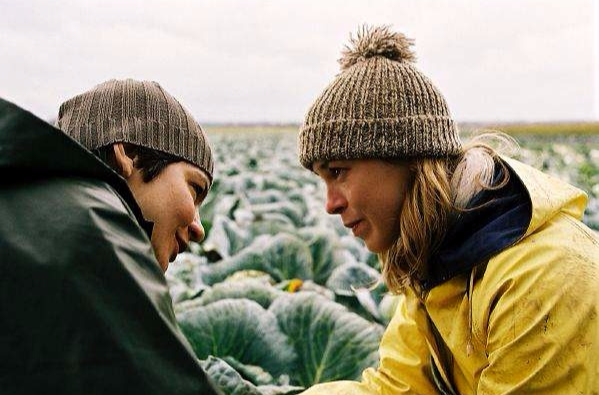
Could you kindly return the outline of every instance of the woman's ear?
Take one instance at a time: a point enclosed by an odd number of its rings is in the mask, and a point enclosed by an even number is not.
[[[121,176],[126,179],[130,178],[133,173],[134,167],[134,159],[128,156],[125,149],[123,143],[116,143],[112,145],[114,152],[115,163],[120,172]]]

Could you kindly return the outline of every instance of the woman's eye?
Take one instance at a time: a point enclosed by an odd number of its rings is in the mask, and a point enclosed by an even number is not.
[[[346,170],[342,168],[329,168],[329,171],[332,178],[336,179],[340,177],[343,173]]]

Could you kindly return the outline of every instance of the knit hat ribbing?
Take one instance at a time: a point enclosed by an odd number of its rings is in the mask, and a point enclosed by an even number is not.
[[[57,126],[88,149],[93,150],[117,142],[125,142],[168,153],[190,162],[205,171],[211,180],[214,166],[211,149],[204,131],[185,108],[156,82],[128,80],[111,80],[100,84],[88,91],[69,99],[60,106]]]
[[[383,159],[402,159],[424,157],[441,157],[456,156],[462,152],[456,124],[451,117],[447,104],[441,93],[426,76],[411,63],[416,59],[410,48],[412,41],[400,33],[391,32],[387,26],[373,28],[363,27],[354,38],[350,36],[351,47],[346,47],[340,60],[341,71],[316,100],[310,108],[300,129],[299,140],[299,155],[301,164],[310,170],[315,161],[328,160],[378,158]]]

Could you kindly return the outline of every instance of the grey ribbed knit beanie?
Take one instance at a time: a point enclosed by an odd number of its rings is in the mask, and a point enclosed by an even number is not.
[[[117,142],[125,142],[168,153],[194,164],[206,172],[211,179],[214,167],[211,149],[205,133],[185,108],[156,82],[128,80],[111,80],[100,84],[88,91],[69,99],[60,106],[57,122],[57,126],[88,149],[93,150]]]
[[[401,159],[425,157],[449,157],[461,154],[461,145],[456,124],[451,117],[447,104],[441,93],[426,76],[414,66],[415,56],[410,47],[414,42],[400,33],[391,32],[389,26],[373,27],[363,26],[355,38],[350,35],[350,46],[346,46],[340,59],[341,71],[316,100],[308,111],[299,134],[299,157],[302,165],[311,170],[315,161],[328,160],[377,158],[384,159]]]

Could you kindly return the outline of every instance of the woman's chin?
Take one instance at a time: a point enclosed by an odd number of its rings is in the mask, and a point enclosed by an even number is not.
[[[368,240],[364,240],[366,247],[369,251],[375,254],[377,254],[383,251],[383,250],[380,246],[375,243],[369,242]]]
[[[391,248],[393,244],[393,242],[386,242],[379,240],[374,240],[371,238],[365,238],[364,241],[367,249],[371,252],[375,254],[383,253],[384,252]]]
[[[384,251],[383,249],[379,248],[371,248],[367,246],[367,248],[371,253],[378,254]]]

